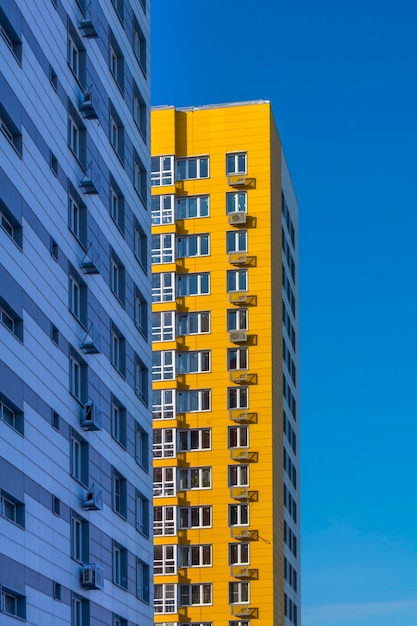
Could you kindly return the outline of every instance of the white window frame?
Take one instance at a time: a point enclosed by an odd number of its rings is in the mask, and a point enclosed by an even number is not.
[[[13,317],[3,308],[2,309],[0,305],[0,323],[11,332],[15,335],[15,321]]]
[[[179,606],[201,606],[212,605],[212,583],[195,583],[197,584],[179,585]]]
[[[192,219],[208,217],[210,216],[210,202],[209,195],[203,195],[197,196],[178,197],[177,201],[176,220],[186,219]]]
[[[197,335],[210,333],[210,326],[211,316],[210,311],[195,311],[197,312],[182,313],[178,313],[178,330],[177,334],[182,336],[195,334]]]
[[[250,603],[250,582],[229,582],[229,603],[234,605],[235,604],[246,604]]]
[[[197,389],[195,390],[179,391],[178,394],[177,405],[179,413],[185,412],[186,413],[211,411],[211,389]]]
[[[17,427],[17,416],[16,411],[9,406],[7,404],[0,400],[0,418],[6,423],[14,429],[19,430]]]
[[[190,258],[210,255],[210,235],[206,233],[204,234],[177,236],[177,258]]]
[[[211,350],[205,350],[201,351],[177,351],[177,374],[200,373],[207,373],[211,371]]]
[[[139,331],[146,337],[147,325],[147,303],[140,292],[136,287],[135,296],[135,301],[134,318],[135,324]]]
[[[110,142],[113,148],[118,155],[119,153],[119,127],[114,117],[110,114]]]
[[[171,583],[167,584],[156,584],[154,587],[154,612],[157,614],[172,614],[177,613],[177,584]]]
[[[248,487],[250,483],[250,472],[249,465],[245,464],[241,464],[237,465],[228,465],[228,479],[229,487]]]
[[[186,297],[192,295],[210,295],[210,272],[205,272],[203,273],[198,273],[178,275],[177,278],[177,293],[178,297]]]
[[[113,330],[111,332],[111,362],[114,367],[120,372],[121,368],[121,364],[122,360],[121,355],[122,350],[121,345],[121,339],[118,333]]]
[[[178,529],[208,528],[212,527],[212,506],[191,506],[189,507],[179,507]],[[186,517],[187,519],[185,525],[182,523]],[[194,521],[199,521],[195,525]]]
[[[147,537],[149,537],[149,503],[148,499],[143,496],[138,490],[136,493],[136,528],[138,532]]]
[[[232,153],[226,154],[226,175],[247,174],[247,152],[243,151]]]
[[[162,389],[160,390],[153,390],[153,405],[152,416],[154,420],[169,419],[174,419],[176,414],[176,389]],[[160,394],[161,401],[157,404],[155,401],[155,396]]]
[[[77,160],[80,160],[80,130],[77,124],[71,115],[69,115],[69,144],[70,148]]]
[[[249,409],[249,391],[247,386],[240,386],[238,387],[232,387],[228,388],[227,392],[228,396],[228,410],[241,409]]]
[[[81,315],[81,286],[77,280],[72,274],[69,277],[70,286],[69,301],[69,307],[72,314],[80,321]]]
[[[152,264],[157,265],[155,264],[173,263],[175,260],[175,233],[164,233],[162,234],[153,234],[151,239],[152,243]]]
[[[158,157],[152,157],[152,161],[155,165],[157,159],[159,159],[159,169],[151,170],[151,186],[157,186],[174,185],[174,156],[168,155],[163,155]]]
[[[176,535],[177,531],[177,515],[176,506],[158,506],[154,507],[154,511],[153,532],[154,536],[172,536]],[[156,519],[156,508],[160,514],[161,519],[159,520]]]
[[[68,62],[71,70],[78,81],[80,80],[80,51],[74,40],[70,34],[68,36],[68,50],[69,60]]]
[[[118,82],[118,56],[112,44],[109,44],[109,52],[110,56],[109,65],[110,71],[115,81]]]
[[[179,546],[178,559],[179,567],[184,567],[188,568],[195,567],[208,567],[212,566],[212,544],[200,544],[198,545],[185,545]]]
[[[162,273],[154,273],[152,276],[153,281],[152,286],[152,302],[158,303],[159,302],[171,302],[175,300],[175,272],[164,272]]]
[[[229,448],[249,448],[249,430],[248,426],[230,426],[228,429],[228,444]]]
[[[246,230],[237,230],[233,231],[226,231],[226,253],[237,252],[247,252],[248,234]]]
[[[173,575],[177,573],[177,545],[171,544],[154,544],[154,575]],[[156,555],[158,551],[160,554]]]
[[[250,544],[243,542],[236,542],[234,543],[229,543],[229,565],[250,565]]]
[[[1,594],[1,604],[0,608],[1,612],[5,614],[22,620],[26,620],[26,596],[23,595],[5,587],[6,586],[0,586]]]
[[[188,180],[192,180],[210,177],[209,156],[202,156],[198,157],[190,157],[177,159],[176,166],[176,181]],[[193,163],[195,167],[195,177],[193,171],[190,172]],[[184,172],[179,172],[184,168]],[[204,166],[204,161],[207,164]],[[207,173],[205,175],[205,168]]]
[[[152,342],[171,341],[175,341],[175,311],[156,311],[152,313]]]
[[[153,359],[152,372],[152,381],[171,381],[175,379],[175,350],[166,350],[164,351],[153,351],[152,355]]]
[[[176,428],[153,428],[153,458],[174,458],[176,455]]]
[[[178,487],[179,491],[192,490],[197,490],[212,489],[212,467],[196,467],[194,468],[179,468],[178,475]]]
[[[80,402],[82,402],[82,366],[80,362],[74,357],[70,355],[70,393]]]
[[[248,348],[244,347],[237,347],[235,348],[229,348],[227,352],[227,367],[228,371],[243,370],[248,370]]]
[[[152,196],[151,211],[152,225],[165,225],[174,223],[174,200],[175,196],[171,194],[169,195],[156,195]]]
[[[238,309],[231,309],[227,310],[227,331],[240,330],[248,330],[248,309],[244,308],[240,308]]]
[[[247,213],[248,204],[247,191],[235,191],[226,193],[226,214],[229,214],[237,212]]]
[[[176,496],[177,489],[176,488],[176,467],[154,467],[153,494],[154,498],[159,497],[167,497]]]
[[[227,270],[227,291],[230,292],[248,292],[248,269],[240,269],[238,270]]]
[[[208,429],[194,429],[178,430],[178,452],[193,451],[200,451],[211,450],[211,429],[207,428]]]
[[[81,232],[81,209],[77,201],[76,201],[71,194],[69,197],[69,227],[71,231],[78,240],[80,240]]]
[[[229,504],[229,527],[242,527],[249,526],[250,522],[250,508],[248,504]],[[233,519],[237,519],[235,523],[233,523]]]
[[[148,471],[149,461],[149,453],[148,449],[149,445],[149,436],[147,432],[136,421],[135,440],[135,454],[136,462],[146,471]]]

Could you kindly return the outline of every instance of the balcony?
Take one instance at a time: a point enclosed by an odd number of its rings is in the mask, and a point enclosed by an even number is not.
[[[235,500],[247,503],[251,502],[258,501],[258,491],[251,490],[247,487],[242,487],[238,486],[236,487],[230,487],[230,497]]]
[[[238,540],[245,541],[257,541],[259,538],[259,534],[258,530],[254,530],[247,527],[240,527],[232,526],[230,530],[230,534],[231,538]]]
[[[230,607],[231,613],[234,617],[251,618],[258,618],[258,608],[252,607],[248,604],[242,605],[244,604],[231,604]]]
[[[232,460],[240,462],[258,462],[258,452],[252,451],[247,448],[231,448],[230,452],[230,456]]]
[[[230,569],[230,575],[235,578],[242,580],[258,580],[258,568],[252,568],[246,565],[232,565]]]
[[[229,410],[229,419],[234,422],[243,423],[257,423],[257,413],[253,412],[249,412],[244,410],[239,409]]]

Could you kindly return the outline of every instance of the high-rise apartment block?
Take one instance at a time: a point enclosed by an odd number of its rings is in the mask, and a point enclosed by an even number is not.
[[[261,101],[192,108],[161,107],[152,110],[152,199],[153,401],[155,624],[167,626],[296,626],[300,624],[299,478],[297,236],[297,203],[269,102]]]
[[[151,353],[147,322],[151,312],[151,272],[148,261],[150,224],[149,83],[149,0],[0,0],[0,597],[0,624],[10,626],[21,621],[32,626],[148,626],[153,622],[152,591]]]

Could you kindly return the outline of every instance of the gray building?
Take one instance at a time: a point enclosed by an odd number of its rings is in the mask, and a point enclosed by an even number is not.
[[[148,253],[149,213],[149,0],[0,0],[0,507],[0,624],[13,626],[18,618],[33,626],[149,626],[153,622],[152,589],[151,475],[150,348],[148,335],[151,295]]]

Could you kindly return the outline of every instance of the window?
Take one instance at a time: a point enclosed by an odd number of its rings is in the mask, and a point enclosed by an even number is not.
[[[74,76],[83,88],[86,82],[86,52],[76,29],[70,20],[68,20],[68,64]]]
[[[120,190],[120,189],[112,177],[110,177],[110,214],[114,222],[122,234],[124,233],[125,215],[125,208],[124,197]]]
[[[179,567],[197,567],[212,566],[212,545],[191,545],[189,546],[179,546]]]
[[[128,626],[128,620],[126,619],[121,618],[121,617],[114,614],[113,617],[113,626]]]
[[[250,600],[250,593],[249,595],[250,588],[248,582],[229,582],[229,604],[237,604],[248,603]]]
[[[177,248],[177,257],[182,258],[209,255],[209,234],[204,234],[202,235],[193,235],[178,237]]]
[[[15,405],[0,393],[0,419],[3,421],[22,435],[24,434],[24,415],[22,411],[18,409]]]
[[[72,188],[69,197],[69,205],[68,222],[69,228],[73,234],[83,247],[85,248],[87,244],[87,210],[85,205],[80,198]]]
[[[6,303],[4,299],[0,297],[0,323],[19,339],[21,341],[23,341],[23,321],[11,307]]]
[[[248,330],[248,313],[247,309],[242,309],[237,310],[227,310],[227,331],[236,330]]]
[[[83,361],[81,359],[75,352],[71,352],[70,361],[70,392],[79,403],[84,404],[87,398],[88,374],[87,364]]]
[[[133,181],[134,187],[144,205],[147,209],[147,173],[145,167],[142,162],[136,151],[134,151],[134,167],[133,172],[134,176]]]
[[[138,531],[145,536],[149,538],[149,500],[138,491],[136,494],[136,527]]]
[[[179,469],[179,490],[207,489],[211,488],[211,467],[198,467],[194,468]]]
[[[175,476],[176,468],[170,467],[154,467],[153,474],[153,493],[154,497],[167,497],[176,495],[176,491]]]
[[[148,565],[141,560],[139,558],[137,561],[137,597],[144,602],[148,603],[150,599],[150,569]]]
[[[0,9],[0,34],[8,47],[20,65],[22,62],[22,43],[2,9]]]
[[[152,342],[169,341],[173,341],[175,338],[175,311],[169,311],[165,312],[152,312]]]
[[[148,244],[147,237],[146,233],[140,224],[135,220],[134,243],[134,253],[137,260],[142,268],[146,274],[148,263]]]
[[[72,428],[70,443],[70,475],[85,486],[89,485],[88,484],[89,473],[88,469],[89,461],[88,456],[88,443]]]
[[[249,505],[245,504],[234,504],[229,506],[229,526],[245,526],[249,525]]]
[[[247,213],[247,192],[230,192],[226,194],[226,213],[228,214],[236,212],[242,212]]]
[[[175,376],[175,350],[170,350],[168,351],[154,351],[152,354],[152,359],[153,363],[152,368],[152,381],[169,380],[174,380]]]
[[[61,502],[59,498],[53,495],[52,498],[52,508],[53,514],[59,517],[61,513]]]
[[[154,545],[154,575],[165,575],[176,574],[177,570],[176,553],[177,549],[177,545]]]
[[[69,309],[76,319],[85,327],[87,326],[87,287],[85,283],[78,274],[73,266],[70,266],[69,285]]]
[[[18,525],[24,528],[25,526],[25,504],[8,493],[4,490],[0,490],[0,512],[1,516]]]
[[[245,269],[241,270],[227,270],[227,292],[236,291],[248,291],[248,271]]]
[[[208,272],[206,273],[196,274],[178,275],[178,296],[201,295],[205,295],[210,293],[210,276]]]
[[[250,563],[249,552],[249,544],[247,543],[238,542],[229,544],[229,565],[246,565]]]
[[[53,596],[54,600],[61,601],[62,590],[61,585],[61,584],[54,581],[53,586]]]
[[[182,391],[178,392],[178,411],[181,413],[203,411],[211,411],[211,391],[208,389],[202,389],[200,390],[196,390]]]
[[[50,249],[51,255],[55,261],[58,261],[59,255],[59,249],[58,244],[51,236],[50,239]]]
[[[6,614],[15,617],[25,620],[26,618],[26,597],[23,595],[12,590],[2,586],[1,589],[1,611]]]
[[[244,152],[240,152],[236,153],[226,154],[226,175],[235,174],[246,174],[247,170],[247,154]]]
[[[135,443],[136,449],[136,462],[147,472],[149,468],[149,437],[147,432],[136,422],[136,439]]]
[[[147,341],[147,324],[148,306],[146,301],[139,289],[135,286],[134,318],[135,324],[138,329]]]
[[[227,368],[229,371],[234,370],[244,370],[248,369],[248,348],[232,348],[227,350]]]
[[[79,516],[74,512],[72,512],[71,517],[71,557],[75,560],[81,563],[85,563],[89,561],[89,529],[87,521]]]
[[[170,506],[155,506],[154,509],[154,517],[153,530],[155,536],[168,536],[175,535],[177,531],[176,526],[176,507]]]
[[[233,620],[229,621],[229,626],[251,626],[251,624],[250,620]]]
[[[229,480],[229,487],[242,486],[249,486],[249,465],[232,465],[234,466],[229,466],[228,470]]]
[[[248,442],[249,430],[247,426],[232,426],[234,427],[229,427],[228,432],[228,442],[229,448],[239,448],[243,447],[244,448],[248,447]]]
[[[110,104],[109,136],[111,145],[119,158],[123,165],[124,155],[124,128],[120,118],[112,104]]]
[[[240,386],[241,387],[228,388],[228,407],[230,410],[237,409],[246,409],[249,407],[248,398],[248,387]]]
[[[136,84],[134,84],[133,116],[134,121],[138,128],[141,134],[144,141],[146,142],[147,138],[147,110],[146,103]]]
[[[126,373],[126,341],[124,337],[120,332],[116,326],[112,322],[111,327],[111,362],[114,368],[124,377]]]
[[[123,12],[124,7],[123,0],[111,0],[111,1],[120,20],[123,26],[123,16],[124,10]]]
[[[175,273],[171,272],[169,273],[156,273],[152,275],[152,302],[169,302],[175,300]]]
[[[147,406],[148,400],[148,370],[147,368],[138,356],[136,356],[135,369],[135,392],[138,396],[141,401]]]
[[[212,604],[212,584],[192,584],[190,585],[179,585],[179,603],[181,606],[202,605]]]
[[[6,206],[0,199],[0,226],[5,233],[22,249],[22,226],[16,219]]]
[[[112,420],[112,434],[114,439],[121,445],[125,448],[127,443],[127,425],[126,410],[124,406],[119,402],[115,396],[112,396],[111,410]]]
[[[83,169],[86,169],[86,160],[87,148],[86,144],[87,136],[85,127],[81,121],[81,120],[71,105],[68,120],[68,144],[73,154]]]
[[[179,451],[184,451],[207,450],[211,449],[211,429],[188,429],[186,430],[179,430]]]
[[[127,513],[127,481],[118,471],[113,468],[113,474],[112,478],[113,488],[112,487],[113,495],[113,510],[122,517],[126,519]]]
[[[125,297],[125,269],[123,265],[113,250],[111,253],[110,282],[111,290],[118,300],[124,307]]]
[[[118,44],[114,35],[110,29],[109,34],[109,55],[110,53],[109,63],[110,71],[116,83],[123,95],[124,85],[124,60],[122,52]]]
[[[210,311],[201,311],[203,312],[181,313],[178,314],[178,335],[186,335],[208,333],[210,332]]]
[[[226,253],[235,252],[247,251],[247,231],[241,230],[230,232],[226,232]]]
[[[116,542],[113,542],[113,583],[127,590],[127,550],[122,546]]]
[[[51,170],[54,175],[54,176],[58,177],[58,173],[59,169],[58,160],[56,156],[50,150],[49,156],[50,166]]]
[[[176,453],[175,429],[153,429],[153,458],[174,458]]]
[[[133,50],[136,57],[143,72],[146,77],[147,65],[147,46],[145,37],[139,25],[138,21],[133,14]]]
[[[175,389],[164,389],[162,390],[153,390],[153,397],[152,416],[154,420],[165,419],[174,419],[175,415]]]
[[[154,613],[177,613],[177,584],[158,584],[154,586]]]
[[[160,156],[158,157],[151,157],[151,185],[154,186],[173,185],[174,181],[174,156]]]
[[[89,613],[90,615],[89,601],[75,594],[72,594],[71,611],[71,626],[89,626]]]
[[[192,528],[196,528],[211,527],[211,506],[193,506],[191,507],[181,507],[179,510],[179,528],[183,529]]]
[[[21,132],[17,126],[9,115],[4,107],[0,103],[0,130],[4,136],[17,153],[21,159],[22,157],[23,145]]]
[[[202,196],[198,196],[178,198],[177,203],[177,219],[183,219],[205,217],[209,216],[209,195],[204,195]]]
[[[161,225],[170,224],[174,223],[174,195],[159,195],[157,196],[152,196],[151,212],[152,220],[152,225]]]
[[[210,372],[210,353],[209,349],[204,351],[197,351],[179,352],[177,353],[178,365],[178,374]]]
[[[199,157],[197,158],[178,159],[177,164],[177,179],[178,181],[190,179],[207,178],[209,177],[209,157]]]
[[[166,234],[157,234],[152,235],[152,264],[168,263],[172,263],[175,259],[174,253],[175,239],[175,235],[171,233]]]

